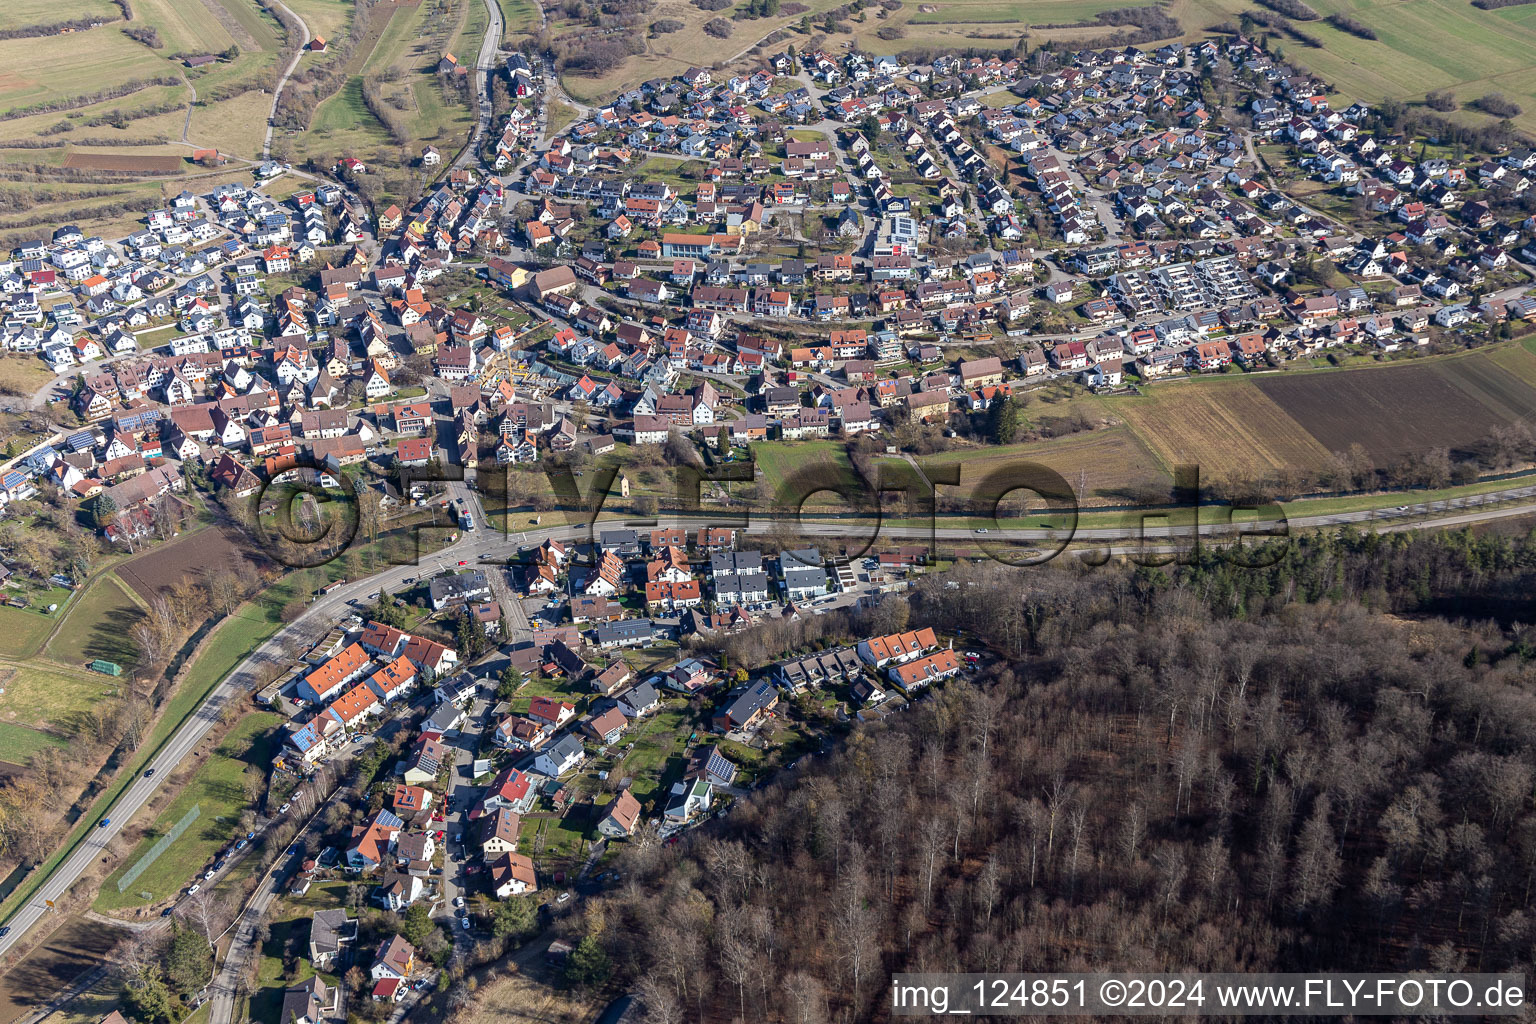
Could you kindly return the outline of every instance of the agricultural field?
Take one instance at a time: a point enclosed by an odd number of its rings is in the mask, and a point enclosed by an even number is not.
[[[95,906],[105,911],[138,907],[169,898],[186,886],[205,862],[236,834],[241,811],[250,805],[247,782],[263,780],[270,761],[272,744],[281,716],[259,711],[243,718],[187,781],[183,789],[142,833],[140,842],[103,886]],[[185,833],[139,874],[125,892],[119,892],[117,880],[152,848],[156,840],[183,819],[194,806],[200,807],[199,815]]]
[[[1172,485],[1168,470],[1131,429],[1119,424],[1056,439],[974,450],[959,450],[918,457],[921,467],[961,466],[960,486],[940,489],[942,494],[969,497],[989,475],[1007,466],[1030,462],[1045,466],[1060,474],[1086,506],[1109,503],[1118,505],[1129,497],[1151,490],[1165,490]]]
[[[1485,11],[1456,0],[1308,0],[1321,15],[1345,13],[1375,30],[1378,40],[1366,40],[1338,30],[1320,20],[1297,25],[1324,43],[1322,50],[1285,40],[1286,54],[1325,79],[1339,91],[1333,101],[1341,107],[1356,99],[1374,102],[1385,97],[1420,100],[1428,90],[1447,88],[1464,103],[1498,90],[1525,108],[1515,124],[1529,131],[1536,128],[1536,62],[1531,56],[1536,38],[1536,10],[1528,6]],[[1199,29],[1231,19],[1251,5],[1242,0],[1172,0],[1168,13],[1180,20],[1192,39]],[[1488,121],[1487,116],[1468,111],[1458,115],[1469,122]]]
[[[1423,363],[1337,373],[1308,374],[1262,381],[1258,386],[1294,419],[1333,451],[1359,442],[1376,458],[1390,458],[1438,447],[1458,448],[1476,443],[1496,427],[1526,414],[1536,401],[1536,387],[1501,369],[1492,360],[1495,353],[1481,352],[1468,356]],[[1505,361],[1521,357],[1504,354]]]
[[[169,543],[158,546],[149,553],[121,565],[116,571],[121,580],[143,600],[152,599],[163,588],[168,588],[204,568],[210,569],[225,566],[241,571],[245,560],[260,560],[245,536],[237,532],[218,529],[207,529],[185,534]]]
[[[452,52],[465,64],[473,64],[488,19],[480,0],[421,0],[381,8],[344,67],[347,79],[341,89],[317,106],[308,131],[290,138],[294,155],[327,161],[351,154],[369,163],[392,165],[412,164],[425,144],[434,144],[447,156],[457,151],[473,126],[473,114],[457,95],[444,96],[444,83],[434,72],[443,53]],[[403,150],[386,125],[364,103],[363,87],[366,80],[378,87],[384,104],[410,137]],[[309,0],[308,7],[325,7],[323,0]]]
[[[145,615],[137,601],[111,573],[97,578],[71,607],[64,625],[51,640],[46,651],[49,658],[64,664],[81,665],[98,658],[130,666],[138,655],[131,639],[132,628]]]
[[[1125,419],[1165,466],[1192,464],[1201,466],[1203,475],[1259,474],[1287,465],[1314,465],[1327,458],[1330,451],[1259,388],[1242,379],[1200,380],[1150,387],[1144,395],[1106,400],[1106,406]]]
[[[12,242],[31,226],[69,221],[108,236],[124,234],[138,224],[143,211],[203,179],[189,160],[193,147],[215,148],[237,159],[258,156],[272,71],[282,40],[281,27],[252,0],[213,0],[185,3],[174,0],[144,0],[133,5],[134,22],[125,24],[117,7],[102,0],[66,0],[46,6],[36,0],[22,0],[17,20],[24,24],[100,16],[104,23],[88,30],[53,36],[0,40],[0,238]],[[78,170],[135,170],[145,172],[142,179],[90,184],[52,180],[60,166]],[[126,27],[155,29],[160,43],[158,50],[123,34]],[[228,54],[230,58],[189,70],[180,58],[196,54]],[[18,186],[33,193],[28,203],[11,201]],[[90,103],[98,93],[128,90]],[[19,5],[5,5],[8,24]],[[38,139],[57,144],[38,148]]]
[[[50,742],[65,742],[67,737],[83,726],[82,719],[90,709],[121,700],[121,681],[111,676],[83,671],[67,671],[60,667],[0,664],[0,684],[6,691],[0,698],[0,723],[6,727],[31,731],[41,738],[29,741],[35,750]]]

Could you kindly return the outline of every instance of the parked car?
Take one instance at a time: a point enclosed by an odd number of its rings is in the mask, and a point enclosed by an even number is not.
[[[248,841],[243,839],[236,843],[235,848],[236,852],[242,850],[248,846]]]
[[[464,897],[462,895],[455,897],[453,905],[456,907],[461,908],[465,907],[466,901]]]
[[[195,883],[188,888],[187,893],[188,896],[194,895],[201,890],[201,884]]]

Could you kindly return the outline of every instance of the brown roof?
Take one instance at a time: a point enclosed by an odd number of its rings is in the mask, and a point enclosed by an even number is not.
[[[641,812],[641,806],[639,802],[632,794],[629,789],[624,789],[610,806],[608,814],[619,826],[627,832],[632,832]]]

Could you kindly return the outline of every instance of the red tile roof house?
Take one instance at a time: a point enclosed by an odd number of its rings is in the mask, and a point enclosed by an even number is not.
[[[600,833],[611,838],[620,838],[632,835],[639,821],[642,809],[639,801],[625,788],[609,806],[608,812],[597,826]]]
[[[400,784],[395,787],[393,798],[393,806],[397,814],[406,815],[430,808],[433,796],[432,792],[422,787]]]
[[[396,448],[396,460],[398,464],[405,466],[418,466],[425,465],[430,460],[432,453],[430,440],[425,438],[408,438],[400,440]]]
[[[385,863],[404,825],[402,819],[389,811],[380,809],[363,824],[353,827],[351,841],[345,857],[349,870],[356,871],[373,870]]]
[[[490,873],[492,890],[498,898],[534,891],[537,887],[537,877],[533,862],[529,857],[514,853],[507,853],[490,865]]]
[[[528,713],[528,717],[555,727],[562,725],[575,714],[575,706],[567,702],[561,702],[548,697],[538,696],[532,699]]]
[[[401,936],[395,935],[380,945],[370,972],[371,979],[380,984],[392,981],[398,983],[407,980],[416,967],[415,948]],[[382,998],[398,999],[398,990],[401,986],[389,986]],[[373,997],[381,998],[377,985]]]
[[[612,707],[582,724],[583,730],[595,740],[606,745],[616,743],[622,736],[628,721],[618,707]]]

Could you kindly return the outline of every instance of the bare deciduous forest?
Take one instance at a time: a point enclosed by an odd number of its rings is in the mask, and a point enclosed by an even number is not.
[[[977,641],[1006,657],[975,683],[954,681],[906,713],[854,729],[834,752],[739,801],[731,814],[675,846],[635,841],[626,853],[624,890],[589,904],[571,930],[602,945],[620,982],[642,995],[652,1022],[791,1020],[799,1024],[880,1018],[890,973],[899,970],[1527,970],[1531,960],[1536,849],[1532,759],[1536,738],[1536,646],[1528,620],[1536,539],[1464,534],[1374,537],[1347,533],[1297,541],[1271,569],[1238,570],[1211,554],[1193,565],[1137,570],[969,566],[926,580],[912,600],[912,625],[969,623]]]

